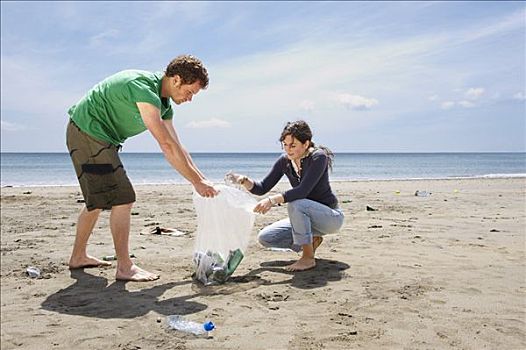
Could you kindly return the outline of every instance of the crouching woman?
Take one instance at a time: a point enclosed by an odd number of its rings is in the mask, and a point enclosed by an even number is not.
[[[280,142],[285,153],[277,159],[270,171],[260,182],[243,175],[229,173],[231,180],[242,185],[253,194],[262,196],[269,192],[279,181],[283,175],[287,176],[292,188],[282,193],[267,197],[258,202],[254,209],[256,213],[266,214],[273,206],[286,203],[289,216],[262,229],[258,235],[258,240],[265,247],[288,248],[297,252],[302,251],[302,255],[300,259],[285,268],[289,271],[298,271],[310,269],[316,266],[315,255],[316,250],[323,241],[323,235],[337,232],[342,227],[344,220],[344,215],[338,204],[338,200],[331,188],[329,181],[329,169],[332,169],[333,154],[328,148],[314,144],[310,127],[305,121],[288,122],[280,135]]]

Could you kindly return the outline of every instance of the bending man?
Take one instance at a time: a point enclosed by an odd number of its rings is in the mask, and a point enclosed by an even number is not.
[[[172,122],[173,112],[170,99],[177,105],[192,101],[192,97],[202,89],[206,89],[209,81],[207,71],[200,60],[192,56],[182,55],[171,61],[164,72],[150,72],[138,70],[127,70],[119,72],[105,79],[96,85],[75,105],[69,109],[70,121],[67,128],[67,144],[85,201],[85,206],[81,211],[77,222],[76,237],[69,265],[70,269],[110,265],[87,254],[87,242],[102,210],[111,210],[110,219],[110,226],[117,258],[116,280],[147,281],[158,279],[158,275],[142,269],[133,263],[129,257],[129,238],[132,206],[136,199],[133,187],[127,176],[118,154],[122,143],[128,138],[148,129],[158,143],[167,161],[184,177],[190,182],[201,196],[212,197],[218,193],[195,165],[190,155],[180,142]]]

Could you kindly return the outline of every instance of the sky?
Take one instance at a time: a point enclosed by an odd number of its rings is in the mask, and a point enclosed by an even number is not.
[[[171,59],[181,54],[193,54],[203,61],[209,72],[210,85],[189,103],[174,107],[174,125],[182,142],[190,152],[280,152],[279,135],[287,121],[305,119],[313,129],[313,142],[327,146],[336,152],[526,152],[526,4],[522,2],[491,1],[445,2],[205,2],[11,2],[1,1],[1,152],[66,152],[65,131],[68,119],[67,111],[93,86],[106,77],[124,69],[163,71]],[[124,142],[124,152],[160,152],[159,146],[147,131]]]

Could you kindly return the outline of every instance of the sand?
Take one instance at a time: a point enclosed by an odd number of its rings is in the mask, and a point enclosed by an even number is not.
[[[133,210],[130,248],[138,265],[161,275],[161,280],[145,283],[115,282],[115,267],[69,271],[67,265],[73,242],[77,214],[83,205],[78,187],[1,188],[1,349],[345,349],[526,349],[526,178],[473,179],[341,182],[332,183],[347,217],[340,233],[327,236],[317,253],[317,268],[292,274],[282,268],[299,257],[296,253],[271,251],[260,246],[255,240],[257,229],[287,215],[284,207],[275,208],[265,216],[258,216],[245,257],[232,279],[226,285],[205,287],[192,282],[192,258],[196,221],[190,185],[137,186],[137,202]],[[178,313],[193,321],[211,320],[218,326],[209,339],[185,335],[167,328],[166,316]],[[99,257],[114,254],[109,227],[109,212],[103,212],[90,240],[89,253]],[[189,234],[177,237],[139,234],[157,226],[176,228]],[[32,279],[25,273],[28,265],[42,269],[42,279]],[[428,197],[415,197],[416,189],[431,192]],[[378,210],[368,212],[367,206]]]

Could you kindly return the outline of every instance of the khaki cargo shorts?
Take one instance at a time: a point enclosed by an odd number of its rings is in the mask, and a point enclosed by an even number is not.
[[[70,156],[72,160],[85,202],[88,211],[96,209],[110,209],[114,206],[132,203],[136,200],[135,192],[119,158],[118,153],[118,147],[109,143],[95,139],[79,129],[74,122],[70,120],[67,128],[66,141]]]

